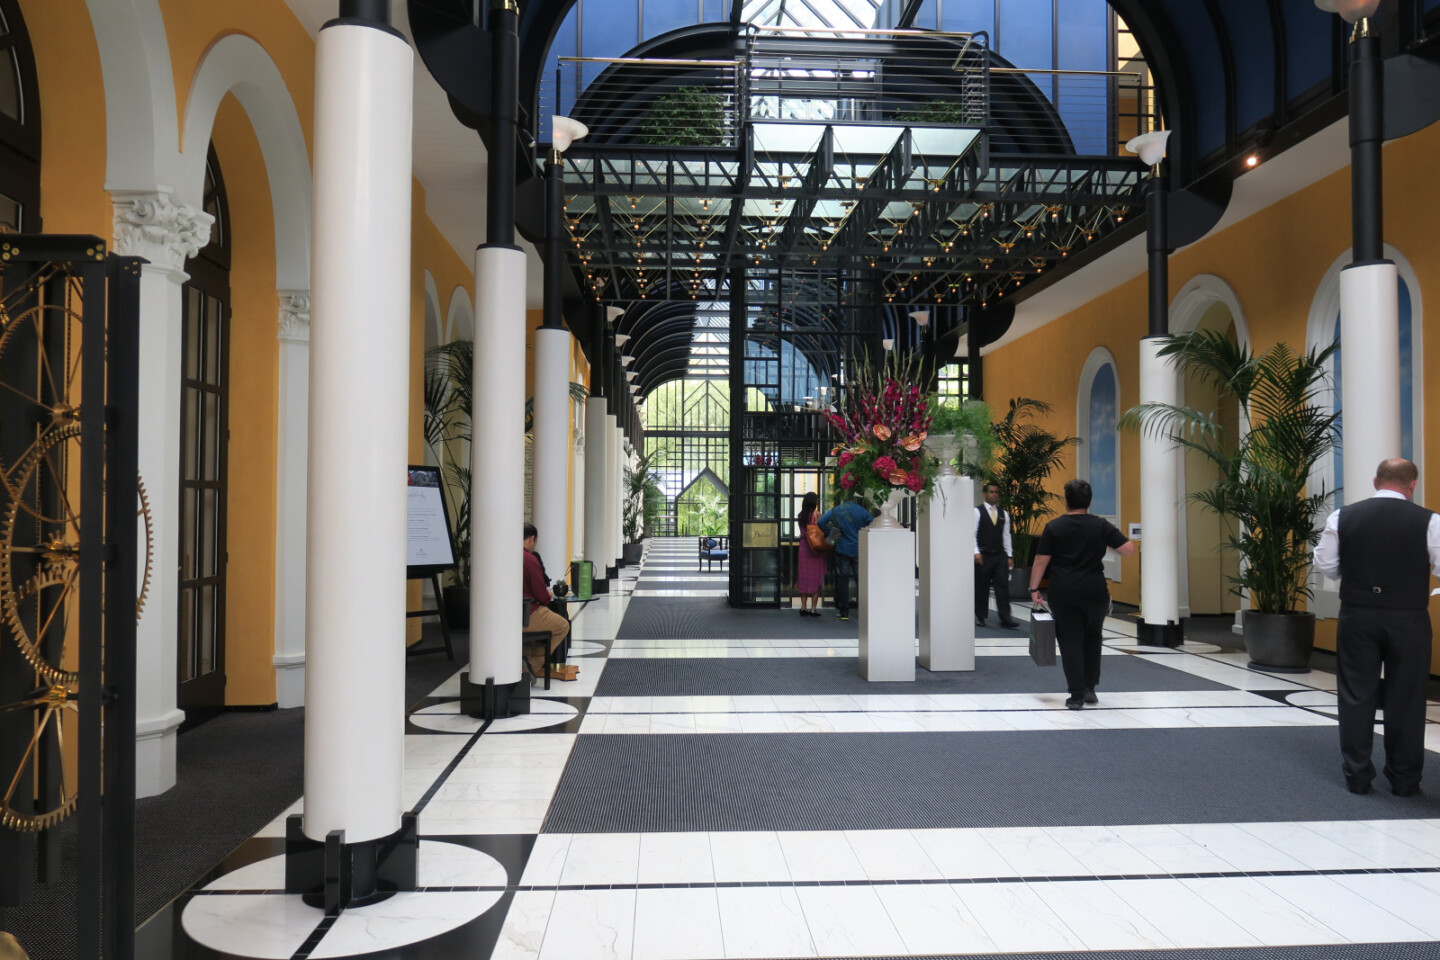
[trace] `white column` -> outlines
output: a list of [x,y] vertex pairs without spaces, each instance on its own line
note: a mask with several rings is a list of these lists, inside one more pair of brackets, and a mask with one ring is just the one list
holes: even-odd
[[182,266],[207,243],[213,218],[196,209],[172,202],[168,190],[112,190],[116,253],[141,256],[151,261],[141,268],[138,420],[148,427],[139,436],[139,476],[145,485],[151,507],[153,556],[150,590],[137,629],[137,694],[136,797],[159,795],[175,784],[175,736],[186,715],[177,706],[178,603],[180,556],[180,459],[182,376],[182,285],[189,279]]
[[548,564],[547,571],[552,580],[568,578],[567,526],[569,521],[570,463],[569,427],[570,423],[569,370],[573,337],[566,329],[542,327],[535,332],[535,365],[533,475],[533,518],[538,531],[537,551]]
[[349,844],[386,837],[399,829],[402,811],[406,582],[406,491],[403,475],[408,458],[410,333],[412,52],[407,42],[390,32],[349,22],[323,27],[316,44],[312,348],[310,360],[310,439],[307,581],[308,597],[303,833],[316,842],[340,828]]
[[620,439],[616,419],[613,415],[607,414],[605,423],[606,487],[604,506],[605,522],[604,547],[606,566],[617,567],[620,559],[622,535],[620,519],[621,479],[621,452]]
[[[1173,440],[1149,430],[1140,432],[1142,540],[1140,544],[1141,566],[1141,638],[1158,633],[1146,627],[1161,628],[1171,625],[1169,633],[1176,634],[1179,629],[1178,580],[1178,558],[1181,503],[1179,495],[1179,450]],[[1161,337],[1140,340],[1140,402],[1176,404],[1178,396],[1178,376],[1168,360],[1158,355],[1165,342]]]
[[574,434],[572,467],[573,475],[573,506],[571,518],[571,555],[566,560],[578,560],[585,559],[585,538],[587,510],[586,432],[582,423]]
[[859,674],[868,681],[913,681],[915,677],[915,642],[916,602],[914,570],[915,538],[911,531],[898,526],[893,528],[864,528],[859,535],[858,590],[861,601],[859,607]]
[[1343,478],[1346,503],[1370,498],[1376,469],[1383,460],[1401,456],[1401,419],[1399,355],[1398,278],[1396,264],[1388,262],[1348,266],[1340,273],[1341,327]]
[[470,682],[481,685],[490,677],[498,685],[518,683],[521,678],[521,651],[523,579],[522,551],[524,506],[525,288],[526,257],[519,248],[483,246],[476,251],[476,294],[471,476],[472,530]]
[[605,403],[602,397],[592,395],[586,402],[585,428],[586,462],[584,494],[585,502],[583,557],[593,563],[596,582],[604,579],[608,560],[606,480],[607,452],[609,440]]
[[279,330],[278,410],[275,595],[276,599],[273,665],[276,671],[276,698],[280,709],[304,705],[306,596],[305,589],[307,488],[310,291],[280,291]]
[[920,591],[919,596],[919,662],[929,671],[971,671],[975,669],[973,525],[974,480],[965,476],[943,475],[937,478],[935,495],[921,509],[918,526]]

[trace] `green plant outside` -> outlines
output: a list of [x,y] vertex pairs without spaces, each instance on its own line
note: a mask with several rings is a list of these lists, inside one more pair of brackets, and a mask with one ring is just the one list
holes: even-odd
[[640,540],[645,530],[653,528],[664,506],[665,496],[658,477],[651,467],[652,462],[664,454],[664,447],[652,451],[639,459],[633,468],[627,466],[624,471],[625,499],[623,506],[623,531],[626,542],[633,543]]
[[724,97],[698,86],[685,86],[661,95],[655,99],[646,118],[640,123],[637,142],[649,145],[688,146],[722,146],[725,140]]
[[691,498],[678,504],[677,515],[677,536],[725,536],[729,533],[728,502],[712,485],[707,483],[695,488]]
[[993,469],[986,475],[986,482],[997,483],[1000,491],[1000,506],[1011,516],[1013,548],[1017,566],[1028,566],[1032,558],[1032,546],[1039,534],[1040,520],[1054,512],[1051,506],[1061,498],[1046,488],[1045,482],[1063,463],[1064,450],[1081,442],[1074,436],[1058,436],[1029,421],[1033,416],[1049,414],[1053,408],[1046,402],[1023,397],[1010,399],[1007,414],[991,427],[996,444],[996,455]]
[[1156,432],[1212,461],[1221,476],[1211,488],[1190,494],[1190,498],[1238,524],[1226,543],[1240,557],[1239,574],[1229,577],[1234,594],[1248,591],[1256,609],[1263,613],[1294,613],[1311,594],[1307,581],[1313,550],[1323,530],[1319,521],[1328,508],[1329,493],[1323,486],[1311,493],[1308,486],[1316,463],[1338,445],[1338,412],[1321,408],[1316,395],[1328,379],[1323,365],[1339,347],[1338,342],[1300,356],[1282,342],[1257,356],[1215,331],[1200,331],[1168,338],[1159,355],[1171,358],[1180,375],[1194,375],[1238,402],[1241,421],[1238,437],[1229,437],[1215,412],[1175,405],[1148,403],[1131,408],[1119,421],[1123,428]]
[[909,125],[932,126],[959,126],[966,125],[963,104],[954,100],[932,100],[908,109],[897,111],[894,117],[894,121]]

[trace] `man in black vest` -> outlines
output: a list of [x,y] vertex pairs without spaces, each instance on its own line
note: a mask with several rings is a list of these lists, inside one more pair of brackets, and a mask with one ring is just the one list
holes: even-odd
[[997,613],[1002,627],[1012,629],[1018,626],[1011,614],[1008,588],[1009,572],[1014,567],[1010,518],[998,507],[999,487],[991,482],[983,487],[984,505],[976,507],[974,532],[975,550],[975,607],[977,626],[984,626],[988,615],[988,602],[992,583],[994,589]]
[[1341,604],[1337,638],[1339,722],[1343,774],[1351,793],[1368,793],[1375,771],[1371,756],[1376,707],[1384,711],[1385,775],[1395,796],[1411,796],[1419,791],[1425,746],[1426,685],[1431,659],[1431,625],[1428,610],[1431,568],[1440,569],[1440,516],[1411,502],[1418,479],[1416,464],[1402,458],[1382,461],[1373,482],[1377,492],[1370,499],[1346,505],[1330,515],[1314,555],[1317,568],[1328,577],[1339,580]]

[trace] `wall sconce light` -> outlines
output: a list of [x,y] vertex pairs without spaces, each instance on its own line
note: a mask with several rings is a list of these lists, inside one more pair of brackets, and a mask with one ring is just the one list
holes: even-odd
[[630,355],[622,355],[620,358],[621,363],[625,365],[630,365],[628,364],[633,363],[636,358]]
[[889,351],[893,349],[895,341],[891,338],[884,338],[882,341],[883,350]]
[[1315,0],[1315,6],[1322,11],[1339,14],[1348,23],[1355,23],[1360,20],[1373,16],[1380,5],[1380,0]]
[[630,335],[617,333],[615,336],[615,343],[617,347],[622,346],[631,339]]
[[621,317],[625,312],[624,308],[616,306],[610,306],[606,308],[606,317],[608,322],[613,323]]
[[552,114],[552,147],[558,153],[564,153],[575,141],[585,138],[589,131],[587,126],[571,118]]
[[1145,165],[1152,167],[1161,162],[1166,156],[1167,143],[1171,130],[1161,130],[1137,136],[1126,143],[1126,149],[1132,153],[1137,154]]
[[919,327],[927,327],[930,319],[930,310],[918,310],[908,314]]

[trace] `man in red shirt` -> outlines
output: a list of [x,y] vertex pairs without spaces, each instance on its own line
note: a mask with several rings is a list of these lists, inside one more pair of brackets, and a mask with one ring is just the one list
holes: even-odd
[[[535,554],[538,532],[534,524],[526,523],[524,529],[523,579],[524,595],[530,601],[529,623],[526,629],[530,631],[548,630],[551,635],[548,650],[551,655],[565,638],[570,626],[567,620],[547,607],[552,599],[540,561]],[[540,653],[527,654],[533,674],[539,676],[544,674],[544,659]]]

